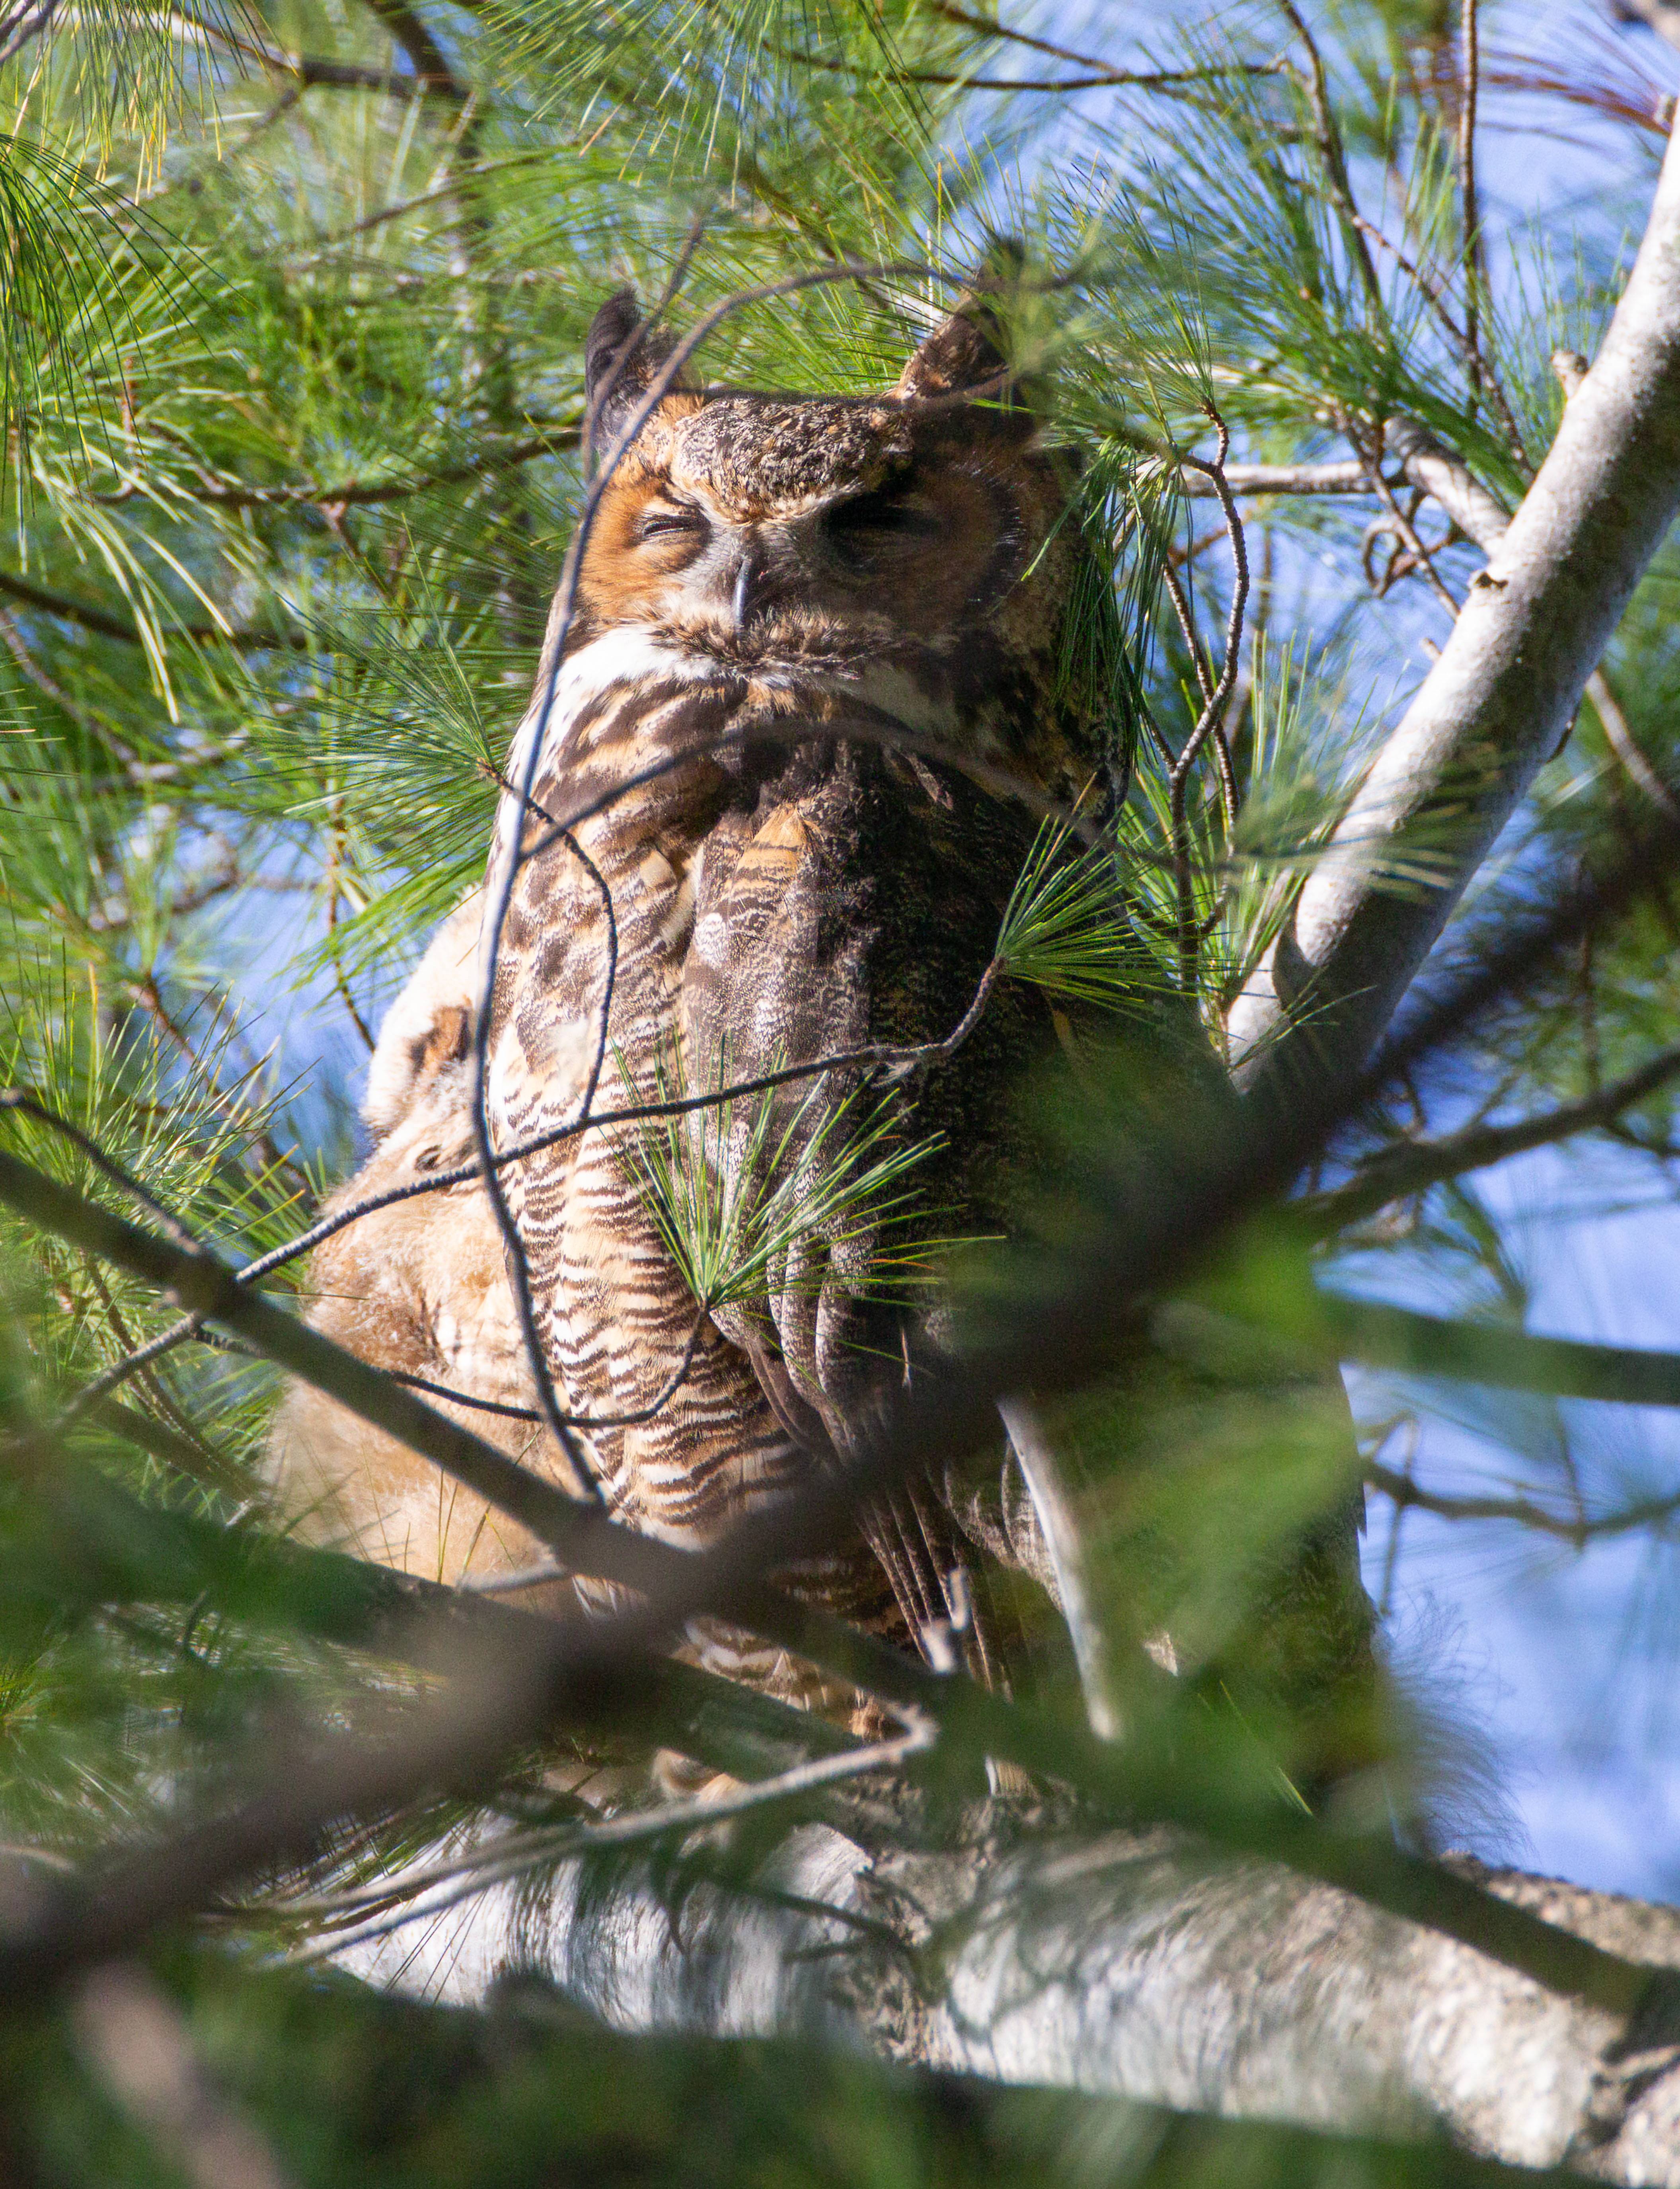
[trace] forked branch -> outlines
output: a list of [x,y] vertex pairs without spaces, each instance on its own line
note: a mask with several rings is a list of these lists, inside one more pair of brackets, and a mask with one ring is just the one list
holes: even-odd
[[[1372,765],[1302,893],[1291,921],[1230,1018],[1232,1051],[1247,1061],[1246,1078],[1276,1100],[1294,1100],[1304,1081],[1355,1067],[1379,1033],[1499,829],[1567,728],[1626,605],[1680,504],[1680,154],[1671,139],[1645,237],[1597,363],[1565,412],[1553,447],[1485,571],[1479,574],[1441,657]],[[1398,863],[1433,878],[1403,895],[1387,885]]]

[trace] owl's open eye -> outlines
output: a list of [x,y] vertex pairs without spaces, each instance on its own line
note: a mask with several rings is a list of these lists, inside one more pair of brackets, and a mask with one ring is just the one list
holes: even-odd
[[897,546],[910,547],[935,539],[942,529],[938,512],[925,497],[899,487],[857,495],[832,506],[823,520],[829,537],[843,552],[867,557]]
[[660,540],[696,542],[703,539],[708,529],[704,518],[698,508],[687,504],[656,504],[643,512],[637,526],[637,537],[643,541]]

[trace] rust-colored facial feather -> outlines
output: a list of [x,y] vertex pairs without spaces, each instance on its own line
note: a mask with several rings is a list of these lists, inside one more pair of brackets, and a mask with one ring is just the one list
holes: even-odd
[[1035,447],[1033,423],[1024,416],[972,404],[930,405],[897,396],[864,401],[682,393],[661,404],[607,484],[582,568],[578,642],[615,625],[637,623],[740,659],[857,657],[901,639],[937,644],[991,619],[1008,597],[1023,585],[1043,595],[1034,622],[1041,642],[1058,619],[1065,578],[1057,557],[1034,561],[1061,516],[1069,485],[1059,463]]

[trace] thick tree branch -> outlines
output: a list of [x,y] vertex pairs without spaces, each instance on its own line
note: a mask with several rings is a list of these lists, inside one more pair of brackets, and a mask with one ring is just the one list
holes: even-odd
[[[905,2062],[1242,2117],[1281,2119],[1449,2143],[1530,2167],[1578,2164],[1616,2181],[1671,2181],[1679,2147],[1677,2022],[1665,2008],[1622,2050],[1613,2022],[1324,1886],[1261,1864],[1213,1872],[1187,1847],[1155,1835],[1042,1835],[1027,1847],[869,1855],[838,1832],[817,1825],[793,1835],[764,1868],[762,1893],[702,1883],[673,1912],[653,1872],[625,1868],[606,1883],[568,1864],[553,1879],[539,1927],[508,1885],[417,1935],[402,1932],[352,1957],[358,1973],[432,1997],[475,2001],[494,1980],[518,1915],[523,1949],[570,1998],[625,2030],[863,2042]],[[1594,1941],[1680,1967],[1680,1917],[1666,1909],[1464,1863],[1465,1879]],[[1442,2152],[1445,2180],[1466,2160]]]
[[[1230,1015],[1231,1041],[1250,1082],[1283,1094],[1305,1075],[1344,1068],[1366,1054],[1506,819],[1566,729],[1632,592],[1680,505],[1680,151],[1672,138],[1644,241],[1604,346],[1527,497],[1477,579],[1444,653],[1366,778],[1269,959]],[[1386,880],[1398,866],[1433,877],[1400,894]]]
[[[1400,455],[1406,478],[1437,501],[1457,528],[1491,558],[1503,541],[1512,523],[1509,512],[1456,455],[1444,449],[1416,422],[1404,418],[1390,421],[1387,444]],[[1672,817],[1680,812],[1680,806],[1638,747],[1602,668],[1594,670],[1584,687],[1614,755],[1652,802]],[[1585,361],[1560,353],[1553,359],[1571,399],[1584,382],[1587,370]]]

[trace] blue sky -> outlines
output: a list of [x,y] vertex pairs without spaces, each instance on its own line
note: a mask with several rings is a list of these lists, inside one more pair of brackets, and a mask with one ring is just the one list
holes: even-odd
[[[1663,1898],[1680,1897],[1680,1641],[1674,1549],[1643,1534],[1595,1543],[1583,1552],[1496,1523],[1463,1523],[1409,1513],[1389,1574],[1391,1507],[1372,1497],[1366,1551],[1366,1586],[1391,1603],[1402,1658],[1451,1700],[1459,1724],[1488,1760],[1506,1797],[1503,1818],[1476,1819],[1456,1836],[1479,1852],[1594,1885]],[[1537,1332],[1672,1348],[1680,1296],[1680,1223],[1671,1203],[1607,1214],[1595,1206],[1637,1179],[1609,1155],[1576,1163],[1548,1151],[1503,1165],[1480,1181],[1530,1290],[1528,1323]],[[1473,1426],[1479,1404],[1508,1417],[1523,1402],[1458,1387],[1420,1394],[1417,1479],[1437,1490],[1506,1494],[1524,1477],[1510,1450]],[[1623,1482],[1680,1484],[1680,1418],[1659,1411],[1573,1402],[1558,1410],[1586,1490]],[[1368,1421],[1384,1417],[1394,1390],[1374,1377],[1352,1378],[1356,1406]]]

